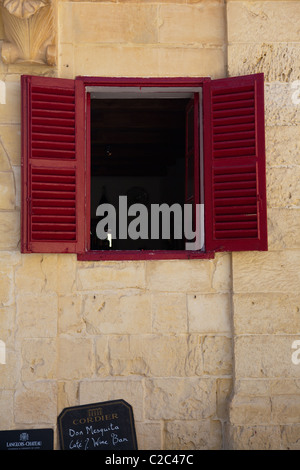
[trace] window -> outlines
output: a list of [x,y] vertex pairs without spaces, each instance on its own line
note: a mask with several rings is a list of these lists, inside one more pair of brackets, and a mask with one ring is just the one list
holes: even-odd
[[[209,258],[217,251],[267,250],[266,193],[265,170],[263,74],[215,80],[187,78],[147,79],[78,77],[74,80],[44,77],[22,76],[22,252],[71,252],[86,260],[106,259]],[[188,250],[186,238],[120,240],[115,238],[103,243],[95,235],[97,220],[95,210],[103,194],[117,207],[116,198],[126,194],[129,204],[142,201],[146,204],[193,205],[194,225],[198,246]],[[200,226],[195,222],[199,210]]]

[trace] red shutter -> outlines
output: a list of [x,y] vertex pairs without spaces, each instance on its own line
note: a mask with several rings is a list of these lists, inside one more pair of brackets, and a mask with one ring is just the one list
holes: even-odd
[[77,253],[83,251],[84,209],[84,194],[82,180],[84,173],[84,163],[76,151],[75,112],[75,85],[74,80],[28,76],[22,76],[21,82],[22,88],[22,231],[21,248],[22,252],[59,253],[68,252]]
[[214,80],[204,84],[204,154],[205,176],[205,243],[206,251],[230,251],[267,250],[266,180],[265,171],[264,105],[264,83],[263,74]]

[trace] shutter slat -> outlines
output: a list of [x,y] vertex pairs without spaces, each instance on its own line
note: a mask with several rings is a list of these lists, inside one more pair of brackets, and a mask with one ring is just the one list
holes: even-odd
[[239,77],[210,81],[204,88],[204,156],[206,164],[205,185],[205,204],[206,208],[205,217],[206,249],[217,251],[263,250],[267,248],[266,202],[265,167],[263,81],[263,74],[253,76]]

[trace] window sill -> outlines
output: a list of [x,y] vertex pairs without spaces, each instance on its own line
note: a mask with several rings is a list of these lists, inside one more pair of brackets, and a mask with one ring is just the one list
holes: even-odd
[[213,252],[189,251],[179,250],[181,251],[167,251],[157,250],[153,251],[149,250],[130,250],[126,251],[124,250],[120,251],[116,250],[112,251],[100,250],[95,251],[90,251],[76,255],[79,261],[96,261],[107,260],[105,261],[114,260],[155,260],[198,259],[213,259],[215,255]]

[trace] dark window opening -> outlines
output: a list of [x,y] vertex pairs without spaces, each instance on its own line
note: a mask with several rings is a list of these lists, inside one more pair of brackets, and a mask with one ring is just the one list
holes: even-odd
[[[119,196],[127,196],[128,207],[135,203],[144,204],[148,209],[149,216],[151,204],[179,204],[183,207],[185,196],[186,109],[189,99],[185,98],[177,99],[140,99],[91,99],[91,250],[185,250],[185,239],[174,239],[174,229],[170,227],[170,239],[151,239],[151,221],[149,217],[148,239],[119,239],[118,234]],[[117,239],[100,240],[96,234],[96,227],[101,218],[95,214],[98,205],[105,202],[112,205],[116,209]],[[129,224],[134,217],[128,217]]]

